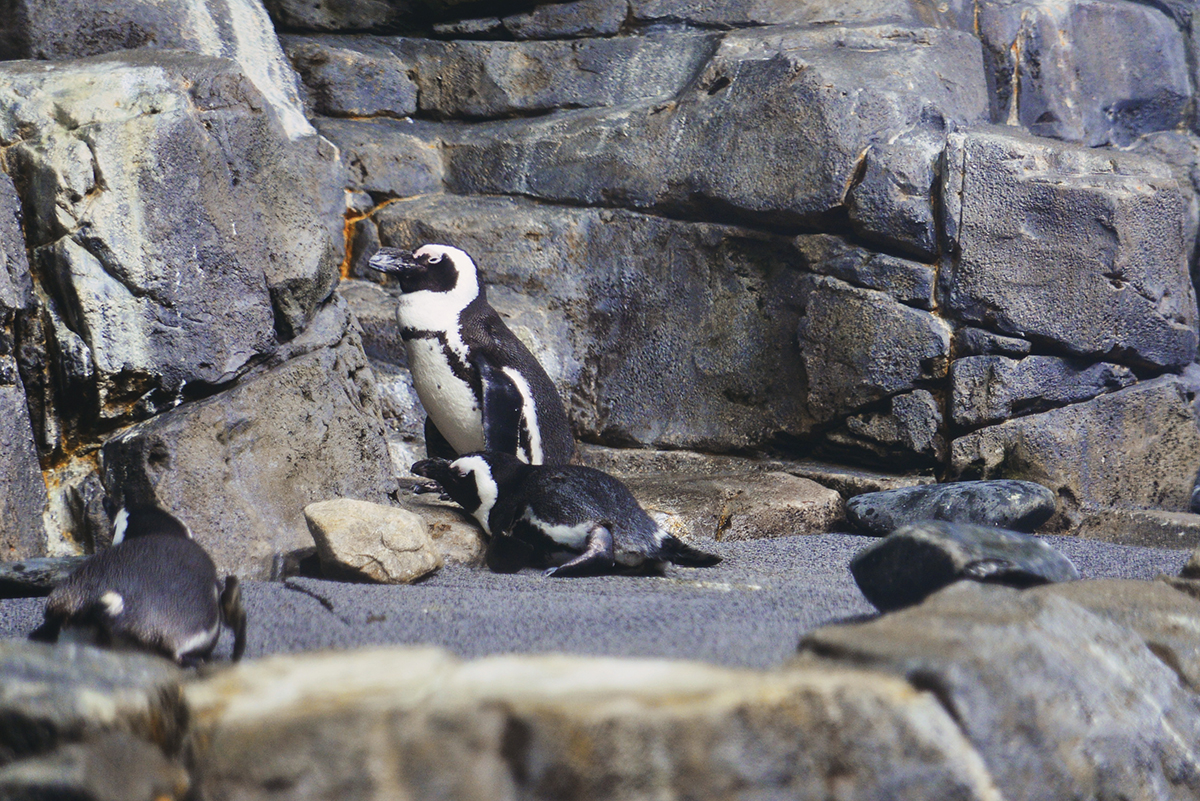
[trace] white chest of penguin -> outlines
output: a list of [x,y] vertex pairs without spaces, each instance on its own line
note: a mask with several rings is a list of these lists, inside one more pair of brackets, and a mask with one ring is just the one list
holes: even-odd
[[417,394],[435,426],[457,452],[463,453],[484,450],[482,414],[479,401],[469,384],[455,374],[448,359],[443,341],[435,338],[410,339],[406,344],[409,364]]

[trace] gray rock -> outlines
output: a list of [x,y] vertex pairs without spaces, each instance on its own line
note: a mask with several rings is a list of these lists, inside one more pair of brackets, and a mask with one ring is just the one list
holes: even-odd
[[600,659],[553,655],[460,662],[435,649],[385,649],[253,661],[187,686],[185,693],[195,732],[196,786],[202,797],[270,798],[283,785],[320,798],[352,792],[362,798],[444,796],[487,799],[566,796],[582,801],[643,796],[649,788],[673,797],[706,798],[745,796],[823,799],[834,785],[848,798],[1000,798],[988,772],[932,694],[914,692],[902,680],[851,669],[790,669],[768,672],[723,669],[691,662]]
[[153,499],[179,515],[214,559],[219,572],[246,578],[271,578],[276,560],[284,554],[313,545],[301,511],[311,502],[339,496],[386,504],[395,487],[369,368],[356,337],[350,332],[337,347],[321,347],[257,374],[214,397],[184,405],[131,428],[105,442],[102,454],[106,486],[112,491],[125,487],[140,499]]
[[16,356],[18,319],[25,319],[35,308],[32,283],[25,249],[19,199],[9,176],[0,172],[0,471],[6,478],[0,485],[0,519],[6,522],[0,530],[0,559],[9,560],[35,556],[44,552],[46,536],[42,521],[47,495],[38,457],[35,437]]
[[[26,396],[18,380],[6,385],[0,381],[0,467],[6,479],[0,484],[0,520],[5,521],[0,528],[0,558],[7,560],[27,558],[44,554],[47,540],[42,518],[47,502],[47,491],[41,471],[28,411]],[[16,364],[12,357],[0,355],[0,368],[15,376]]]
[[1194,360],[1197,344],[1195,295],[1186,270],[1192,243],[1183,241],[1187,215],[1186,202],[1166,165],[1132,154],[1097,151],[1026,136],[1005,128],[949,136],[943,187],[949,240],[959,255],[943,273],[943,307],[967,322],[983,323],[1003,333],[1041,340],[1067,353],[1167,367],[1180,367]]
[[827,433],[825,441],[839,450],[848,449],[867,452],[882,461],[895,465],[895,459],[912,461],[913,456],[926,463],[940,461],[946,451],[946,441],[941,432],[943,420],[939,401],[931,392],[919,389],[909,393],[893,396],[889,401],[890,411],[886,413],[874,412],[852,416],[846,419],[844,427]]
[[288,58],[302,80],[311,108],[316,115],[338,117],[402,117],[415,113],[417,106],[417,85],[408,75],[408,66],[386,48],[371,46],[373,40],[357,37],[347,40],[337,37],[306,37],[286,36],[281,41]]
[[814,272],[834,277],[853,285],[885,292],[902,303],[926,310],[932,309],[934,304],[935,275],[933,266],[871,251],[849,243],[841,237],[823,234],[799,236],[793,241],[806,267]]
[[436,23],[431,26],[431,30],[436,37],[451,39],[498,39],[506,32],[499,17],[484,17]]
[[163,3],[152,0],[121,0],[120,5],[91,3],[84,0],[8,0],[0,27],[0,59],[35,59],[66,60],[138,48],[184,50],[208,56],[232,59],[240,64],[243,73],[271,107],[291,139],[313,134],[300,103],[295,75],[287,65],[270,19],[260,3],[250,0],[205,0],[193,3]]
[[1073,2],[989,0],[978,4],[976,28],[983,42],[996,92],[993,119],[1021,126],[1038,135],[1080,142],[1089,146],[1111,144],[1125,147],[1143,133],[1178,129],[1186,123],[1192,93],[1186,42],[1175,21],[1150,4],[1080,0]]
[[987,526],[929,520],[903,526],[856,554],[850,565],[850,570],[865,597],[882,612],[889,612],[919,603],[933,593],[957,581],[970,580],[1021,588],[1053,582],[1078,580],[1080,576],[1075,565],[1051,546],[1029,534]]
[[178,753],[187,723],[178,693],[183,674],[172,662],[155,656],[132,653],[118,653],[67,643],[52,646],[19,640],[4,640],[0,642],[0,673],[6,678],[0,688],[0,706],[5,724],[0,730],[0,752],[4,762],[44,754],[64,744],[97,738],[112,732],[126,732],[157,746],[164,753]]
[[979,328],[964,326],[954,333],[953,346],[952,350],[954,359],[961,359],[968,356],[998,355],[1019,358],[1029,355],[1032,345],[1028,340],[1004,336]]
[[1031,480],[1050,488],[1059,499],[1058,515],[1046,524],[1044,531],[1074,530],[1088,513],[1109,508],[1186,511],[1195,475],[1200,466],[1200,437],[1191,406],[1176,376],[1164,376],[1082,403],[984,428],[954,440],[951,445],[951,476],[959,478],[1007,478]]
[[944,321],[930,313],[905,306],[884,293],[856,288],[834,278],[817,278],[798,328],[802,361],[808,381],[808,412],[819,421],[828,421],[885,398],[915,389],[920,383],[944,378],[949,360],[950,328]]
[[824,533],[836,529],[844,514],[841,495],[811,480],[779,472],[708,475],[669,473],[625,478],[625,482],[642,506],[658,524],[680,539],[694,543],[700,539],[735,541]]
[[980,754],[1004,798],[1038,800],[1135,796],[1182,798],[1200,793],[1200,774],[1189,768],[1200,760],[1200,699],[1181,684],[1178,674],[1159,659],[1138,633],[1042,589],[1025,591],[960,581],[917,606],[862,624],[825,627],[803,639],[801,652],[907,678],[915,686],[932,691]]
[[355,0],[349,3],[339,0],[264,0],[264,5],[278,28],[284,29],[331,32],[370,30],[391,30],[409,20],[416,8],[416,4],[400,0]]
[[968,481],[889,490],[858,495],[847,502],[847,512],[850,522],[867,533],[885,535],[906,524],[927,520],[967,523],[1032,532],[1054,513],[1056,500],[1053,491],[1031,481],[992,480],[988,481]]
[[[429,128],[409,121],[378,119],[363,121],[322,118],[315,121],[322,135],[335,144],[341,152],[345,185],[355,190],[402,198],[442,192],[444,178],[444,165],[439,141],[419,134]],[[367,277],[369,272],[356,266],[354,277]]]
[[363,280],[345,279],[339,283],[338,292],[346,301],[360,328],[364,352],[370,359],[402,367],[407,367],[407,354],[396,320],[397,297],[375,283]]
[[733,473],[782,472],[811,480],[835,490],[845,498],[868,492],[934,483],[935,479],[927,475],[895,475],[863,468],[820,462],[812,459],[790,460],[740,457],[699,453],[683,450],[666,451],[626,448],[607,448],[580,442],[577,456],[581,464],[625,477],[653,475],[672,472],[696,475],[713,475]]
[[393,584],[408,584],[441,567],[442,561],[435,549],[424,519],[408,510],[350,499],[336,499],[310,504],[304,508],[304,514],[321,560],[322,576]]
[[449,242],[472,254],[488,287],[490,301],[527,342],[562,392],[577,435],[606,441],[721,451],[737,450],[765,443],[784,431],[800,435],[805,429],[800,371],[791,342],[797,320],[802,274],[789,266],[789,240],[739,228],[678,222],[626,212],[554,208],[517,200],[441,196],[394,202],[374,213],[384,243],[404,248],[425,242]]
[[404,38],[381,40],[409,68],[418,89],[418,105],[421,113],[436,118],[484,119],[529,114],[557,109],[608,106],[632,102],[669,100],[690,83],[716,47],[716,38],[710,34],[684,33],[650,33],[642,36],[599,39],[515,42],[442,41]]
[[51,590],[79,567],[88,558],[84,556],[68,556],[66,557],[43,557],[14,561],[0,562],[0,597],[8,598],[46,596]]
[[26,233],[55,308],[48,309],[59,351],[69,353],[67,391],[87,427],[96,419],[122,421],[145,417],[204,387],[228,382],[251,362],[276,347],[276,331],[288,338],[302,330],[336,281],[340,259],[342,190],[332,182],[336,152],[315,135],[293,137],[233,61],[170,51],[132,51],[54,64],[11,62],[0,68],[0,140],[12,144],[6,155],[27,209]]
[[757,25],[773,25],[781,23],[803,23],[811,25],[847,25],[884,22],[922,26],[933,23],[941,27],[953,27],[965,4],[959,0],[943,3],[934,3],[927,0],[823,0],[799,3],[788,0],[733,0],[717,3],[706,0],[629,0],[632,19],[645,23],[682,22],[695,25],[719,27]]
[[503,19],[503,28],[516,39],[555,39],[581,37],[613,36],[620,32],[628,13],[627,2],[608,0],[576,0],[568,3],[542,5],[528,12],[509,16]]
[[1051,356],[1028,356],[1020,360],[995,355],[967,357],[955,360],[950,366],[951,413],[958,426],[973,427],[1082,401],[1126,387],[1136,382],[1136,376],[1128,367],[1104,362],[1094,364]]
[[77,801],[153,801],[185,797],[190,785],[189,775],[183,766],[167,758],[160,748],[120,731],[113,731],[87,742],[64,745],[46,755],[23,760],[0,767],[0,795],[7,799],[69,799]]
[[965,124],[985,120],[987,106],[978,40],[964,33],[924,29],[775,26],[727,33],[709,63],[675,103],[576,112],[540,120],[475,127],[469,132],[447,128],[447,187],[458,193],[518,194],[579,204],[659,209],[676,215],[727,220],[731,214],[769,224],[820,228],[830,210],[844,210],[846,191],[859,171],[864,151],[884,130],[939,129],[947,120]]
[[1185,593],[1171,589],[1165,582],[1111,579],[1063,583],[1031,589],[1031,594],[1061,597],[1087,609],[1094,614],[1137,633],[1152,651],[1180,676],[1186,686],[1195,691],[1200,687],[1200,642],[1193,634],[1200,626],[1200,602]]
[[937,183],[939,163],[945,146],[945,132],[932,123],[928,129],[905,133],[884,142],[872,142],[864,156],[861,174],[847,192],[846,201],[850,221],[859,235],[930,260],[938,255],[938,226],[934,210],[934,189]]
[[1200,515],[1193,513],[1163,511],[1154,509],[1094,508],[1081,510],[1076,536],[1083,538],[1136,546],[1183,550],[1200,546]]

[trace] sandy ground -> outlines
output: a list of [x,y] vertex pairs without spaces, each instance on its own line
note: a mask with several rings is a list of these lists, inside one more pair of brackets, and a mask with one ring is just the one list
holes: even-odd
[[[825,624],[860,619],[874,614],[846,569],[851,557],[874,538],[837,533],[735,543],[702,543],[703,547],[723,555],[725,562],[709,569],[670,568],[664,577],[613,577],[551,580],[532,570],[509,576],[452,566],[413,586],[350,584],[302,578],[281,583],[249,582],[244,585],[248,619],[248,659],[275,653],[388,644],[435,644],[467,658],[499,653],[567,652],[580,654],[697,659],[730,666],[771,667],[789,658],[802,634]],[[1162,573],[1177,574],[1189,556],[1188,552],[1130,547],[1066,537],[1046,537],[1076,564],[1084,578],[1153,578]],[[0,600],[0,638],[23,637],[40,622],[43,598]],[[224,634],[217,656],[227,652],[230,636]]]

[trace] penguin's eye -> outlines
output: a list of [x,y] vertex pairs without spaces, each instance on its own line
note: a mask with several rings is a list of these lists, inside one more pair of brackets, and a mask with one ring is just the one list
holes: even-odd
[[439,263],[442,259],[442,255],[432,255],[428,257],[427,262],[430,264],[435,264]]

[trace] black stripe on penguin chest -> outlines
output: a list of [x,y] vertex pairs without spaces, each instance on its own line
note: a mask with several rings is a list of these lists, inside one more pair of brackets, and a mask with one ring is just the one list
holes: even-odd
[[441,353],[451,372],[456,378],[469,386],[476,397],[481,399],[482,395],[481,380],[477,368],[463,360],[459,355],[449,344],[446,333],[438,331],[426,331],[406,328],[401,331],[402,338],[406,343],[413,340],[434,340],[439,344]]

